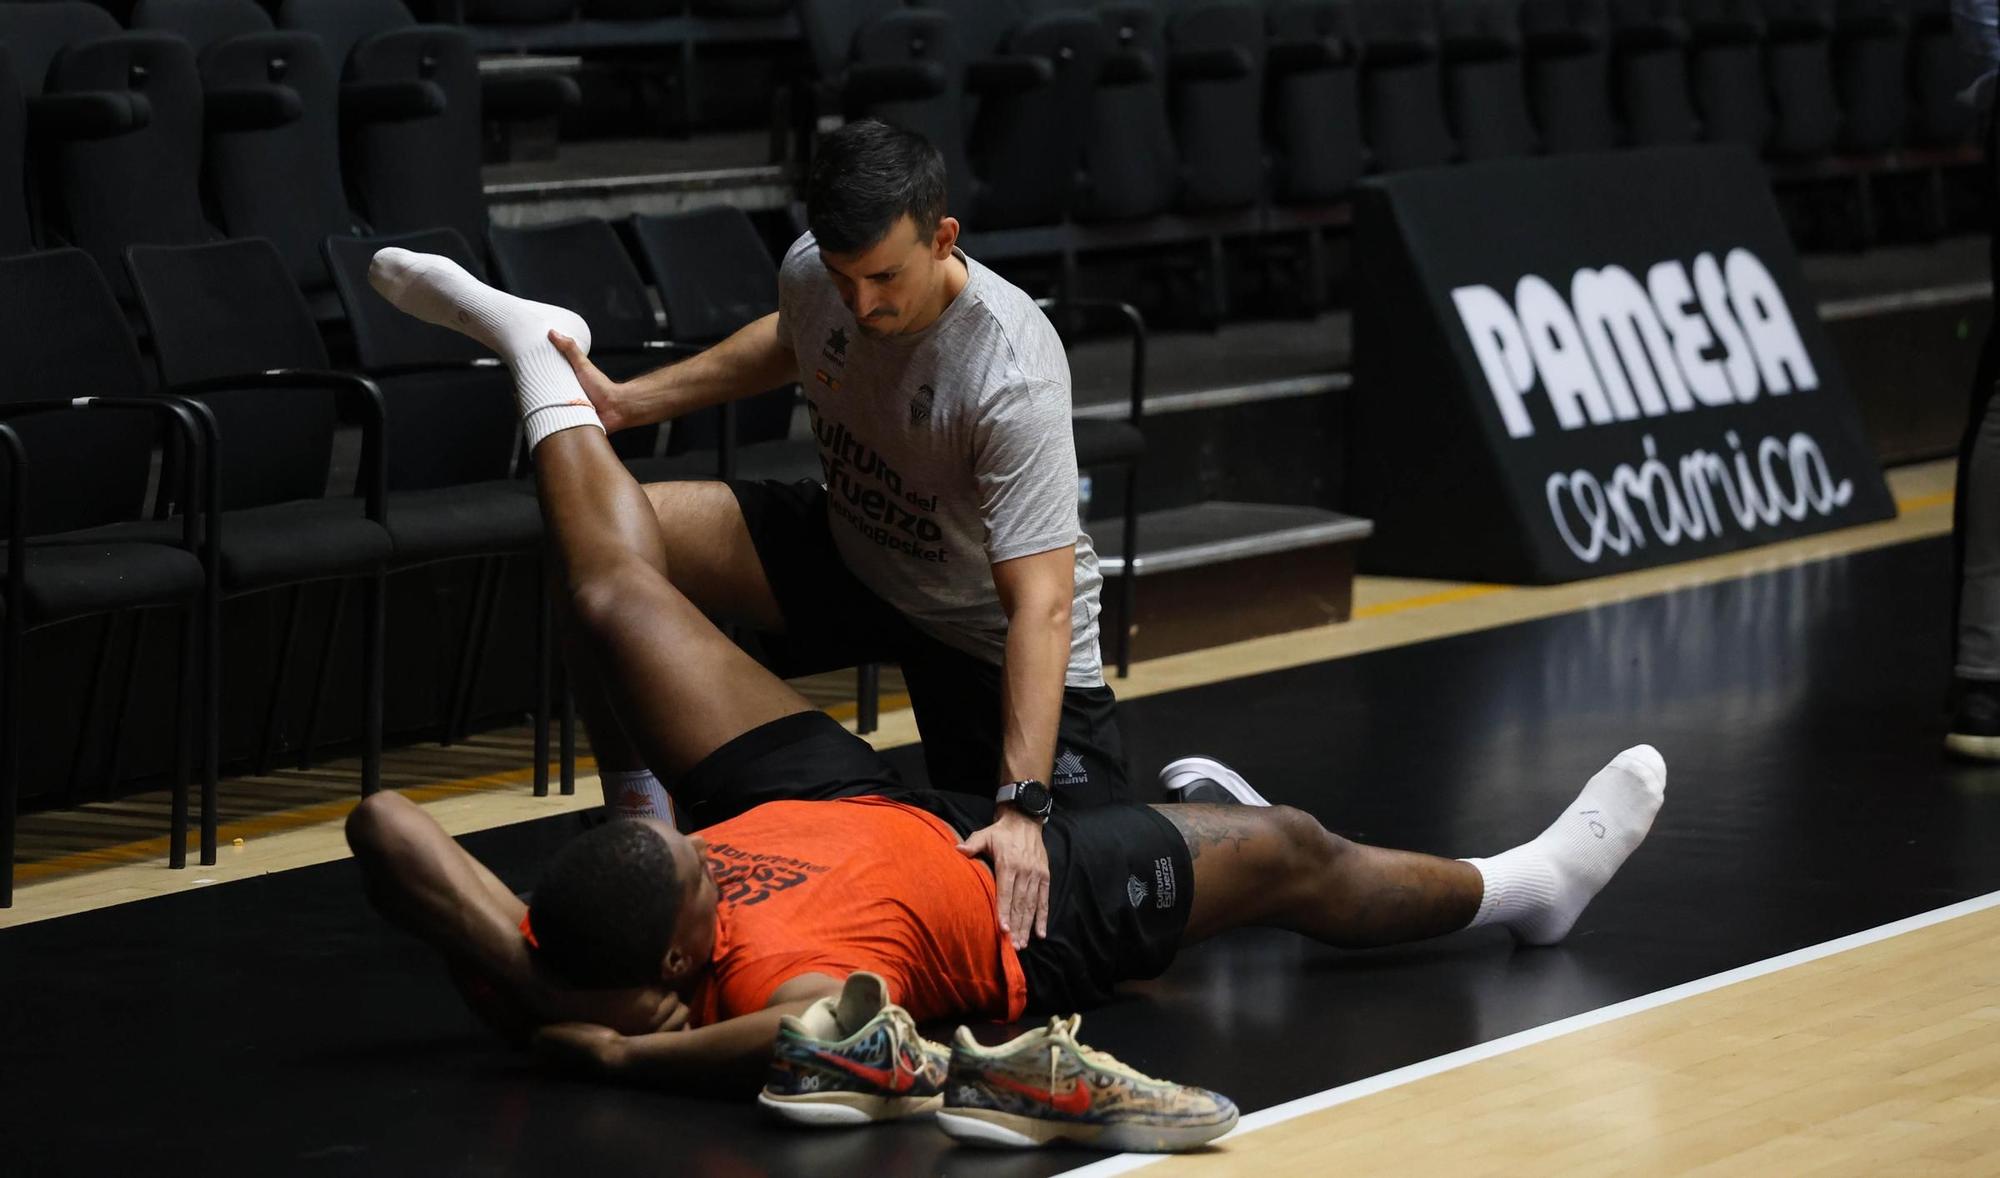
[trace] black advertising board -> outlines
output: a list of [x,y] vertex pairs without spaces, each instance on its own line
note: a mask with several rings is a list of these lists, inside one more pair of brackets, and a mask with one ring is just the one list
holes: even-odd
[[1370,179],[1358,190],[1355,227],[1353,505],[1378,525],[1363,558],[1373,571],[1491,581],[1558,582],[1670,563],[1894,516],[1894,506],[1799,271],[1762,169],[1747,152],[1721,147],[1664,149],[1471,165]]

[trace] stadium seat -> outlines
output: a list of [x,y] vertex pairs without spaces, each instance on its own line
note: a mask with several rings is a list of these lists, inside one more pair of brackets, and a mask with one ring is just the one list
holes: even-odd
[[[184,867],[190,771],[195,758],[195,720],[203,663],[203,530],[204,444],[192,412],[183,401],[145,396],[145,369],[118,302],[87,253],[60,248],[0,261],[0,347],[10,359],[10,378],[0,385],[0,451],[0,518],[5,520],[3,629],[0,633],[0,907],[12,906],[15,821],[21,784],[24,637],[28,632],[83,618],[138,610],[171,609],[181,614],[169,855],[170,866]],[[118,537],[115,528],[180,510],[158,543]],[[213,864],[214,858],[214,779],[204,780],[202,863]],[[165,463],[152,504],[148,495],[156,437],[164,437]],[[88,727],[100,693],[101,657],[83,711]]]
[[1620,138],[1612,101],[1610,20],[1606,0],[1522,0],[1521,17],[1529,103],[1543,149],[1550,153],[1601,151],[1616,147]]
[[1687,0],[1686,12],[1689,31],[1688,75],[1691,92],[1706,142],[1737,143],[1761,154],[1769,139],[1772,120],[1763,59],[1765,31],[1763,13],[1756,0]]
[[1960,50],[1955,42],[1950,0],[1910,0],[1908,77],[1911,84],[1907,141],[1912,146],[1931,148],[1964,146],[1973,140],[1974,121],[1970,107],[1957,100],[1962,87]]
[[37,158],[45,164],[41,179],[47,236],[86,249],[124,303],[131,292],[122,266],[123,251],[132,244],[188,244],[216,240],[222,235],[207,221],[200,188],[204,105],[193,49],[180,38],[156,32],[123,32],[101,8],[59,0],[49,3],[0,4],[0,38],[15,54],[19,80],[27,94],[68,100],[75,118],[49,124],[51,132]]
[[1687,61],[1688,29],[1679,0],[1609,0],[1613,55],[1614,95],[1628,145],[1640,147],[1685,144],[1698,140],[1700,128],[1691,100]]
[[[384,423],[381,391],[363,377],[330,371],[314,322],[275,247],[259,238],[188,247],[134,247],[128,258],[164,391],[201,402],[212,425],[211,456],[221,486],[217,575],[210,581],[208,611],[218,643],[222,601],[289,587],[288,625],[272,678],[251,693],[269,703],[255,762],[257,773],[267,773],[278,734],[305,585],[332,580],[343,603],[354,581],[363,586],[360,692],[363,733],[363,793],[380,787],[384,599],[381,581],[393,546],[384,515],[382,456]],[[352,495],[326,497],[336,426],[342,417],[361,426],[364,464]],[[341,612],[336,608],[322,653],[321,689],[330,670]],[[220,761],[219,734],[209,732],[207,760]],[[221,714],[220,687],[210,687],[210,714]],[[321,695],[314,693],[312,715],[317,716]]]
[[1441,69],[1446,113],[1462,159],[1472,161],[1530,154],[1537,150],[1536,134],[1529,116],[1525,89],[1520,0],[1441,0],[1439,7]]
[[575,82],[565,77],[509,75],[481,79],[471,38],[460,28],[418,24],[399,0],[284,0],[279,17],[280,26],[319,35],[342,82],[340,118],[347,162],[346,181],[360,212],[377,233],[404,233],[449,226],[469,242],[484,243],[488,221],[481,182],[482,118],[548,117],[576,100]]
[[1088,124],[1084,144],[1085,189],[1077,203],[1075,217],[1084,222],[1132,221],[1166,212],[1178,200],[1181,184],[1181,166],[1168,111],[1166,83],[1166,45],[1159,15],[1150,5],[1128,1],[1103,3],[1097,11],[1109,37],[1109,51],[1097,90],[1087,113]]
[[1834,33],[1834,79],[1839,102],[1839,150],[1856,154],[1876,154],[1889,151],[1902,142],[1909,109],[1907,73],[1909,17],[1903,0],[1838,0]]
[[[641,255],[666,312],[668,332],[675,341],[687,344],[709,344],[778,309],[776,267],[746,214],[735,208],[712,208],[683,214],[635,216],[632,224]],[[668,456],[715,453],[715,469],[724,476],[789,481],[823,476],[816,445],[811,439],[790,440],[789,431],[797,394],[789,384],[726,407],[726,413],[704,412],[674,422],[667,441]]]
[[1832,37],[1835,18],[1834,0],[1762,0],[1766,32],[1765,61],[1771,104],[1772,118],[1768,150],[1773,157],[1790,160],[1815,160],[1833,151],[1839,128],[1840,109],[1836,96],[1832,67]]
[[992,230],[1060,223],[1070,212],[1079,188],[1085,119],[1109,44],[1103,27],[1092,14],[1072,9],[1030,14],[1017,4],[982,0],[926,0],[924,5],[951,14],[969,58],[965,71],[966,98],[972,105],[969,164],[975,179],[975,192],[952,194],[953,212],[972,230]]
[[364,232],[349,206],[340,171],[339,77],[316,35],[276,30],[265,11],[250,0],[140,0],[132,13],[135,26],[179,35],[195,46],[209,116],[203,162],[208,191],[222,230],[232,237],[261,237],[273,242],[318,320],[338,319],[339,304],[319,246],[326,237]]
[[1345,197],[1366,166],[1361,136],[1356,44],[1348,0],[1271,0],[1266,13],[1268,48],[1265,66],[1270,75],[1270,120],[1274,157],[1273,196],[1281,204],[1317,204]]
[[1166,26],[1170,104],[1184,182],[1178,206],[1192,213],[1239,209],[1255,204],[1264,194],[1263,112],[1265,35],[1263,10],[1248,0],[1181,0],[1171,7]]
[[1457,154],[1443,108],[1437,15],[1429,3],[1411,3],[1407,0],[1355,0],[1357,34],[1363,45],[1361,80],[1365,143],[1370,147],[1376,171],[1391,172],[1449,163]]

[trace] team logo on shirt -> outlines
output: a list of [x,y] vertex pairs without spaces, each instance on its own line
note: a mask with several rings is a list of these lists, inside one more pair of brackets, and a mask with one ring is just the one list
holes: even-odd
[[849,341],[843,328],[836,326],[830,332],[823,349],[823,357],[830,362],[844,365]]
[[1087,784],[1089,780],[1087,768],[1080,755],[1067,747],[1061,749],[1053,765],[1051,784],[1058,788],[1069,788]]
[[919,427],[929,423],[936,395],[936,391],[930,384],[921,384],[909,403],[909,422],[912,427]]
[[709,844],[705,866],[718,887],[719,902],[725,905],[756,905],[828,872],[829,867],[781,855],[746,851],[729,844],[717,842]]
[[1148,894],[1148,889],[1146,884],[1135,876],[1129,876],[1126,887],[1128,899],[1132,907],[1137,908],[1142,905]]

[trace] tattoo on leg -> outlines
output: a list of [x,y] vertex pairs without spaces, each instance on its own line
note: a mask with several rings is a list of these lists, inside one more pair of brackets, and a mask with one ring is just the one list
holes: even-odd
[[1253,836],[1251,831],[1245,829],[1241,807],[1182,803],[1156,807],[1181,834],[1188,847],[1190,859],[1198,859],[1206,849],[1227,845],[1236,848]]

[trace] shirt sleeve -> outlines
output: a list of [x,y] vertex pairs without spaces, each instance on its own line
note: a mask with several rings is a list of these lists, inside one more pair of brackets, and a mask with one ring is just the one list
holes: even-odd
[[1049,381],[1026,381],[1007,386],[992,399],[975,428],[973,464],[990,562],[995,563],[1073,545],[1079,537],[1078,477],[1068,389]]
[[796,352],[791,324],[795,306],[795,294],[800,288],[800,266],[810,262],[806,255],[813,244],[812,235],[806,234],[797,239],[788,250],[779,267],[778,276],[778,318],[776,324],[776,333],[779,343],[787,349]]

